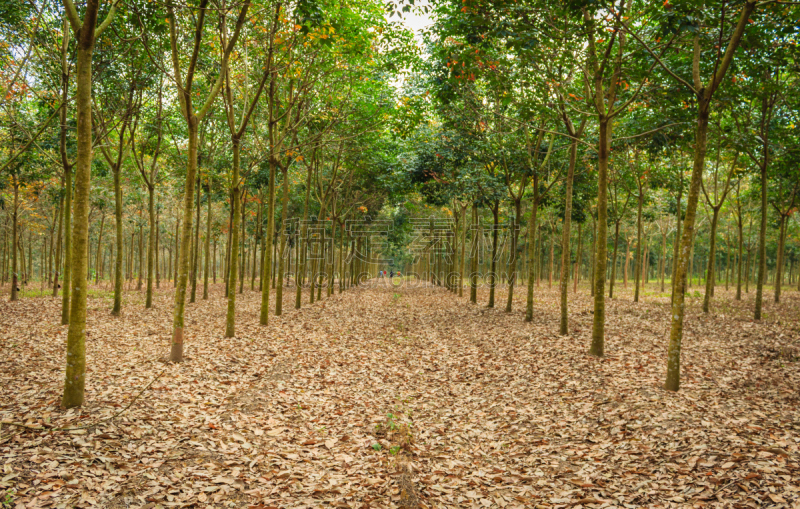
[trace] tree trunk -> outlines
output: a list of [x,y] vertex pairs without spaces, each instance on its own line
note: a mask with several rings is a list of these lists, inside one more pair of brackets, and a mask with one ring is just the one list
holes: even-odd
[[561,252],[560,295],[560,334],[565,335],[569,334],[568,320],[568,283],[570,268],[570,244],[572,201],[574,173],[577,157],[577,139],[573,139],[570,148],[568,172],[566,181],[564,218],[562,231]]
[[[305,196],[303,212],[303,220],[301,225],[301,229],[299,237],[297,241],[298,261],[297,265],[298,267],[297,273],[295,278],[296,282],[296,291],[295,308],[300,310],[302,297],[302,282],[305,275],[306,267],[306,254],[308,249],[308,245],[306,240],[307,234],[307,225],[309,209],[310,190],[312,173],[310,168],[307,173],[305,192]],[[353,274],[353,269],[350,274]]]
[[63,280],[62,285],[62,315],[61,324],[65,325],[69,324],[70,316],[70,311],[72,260],[73,253],[72,244],[72,223],[71,219],[72,201],[72,171],[68,166],[65,170],[65,186],[66,192],[65,196],[64,217],[64,252],[65,256]]
[[754,316],[754,320],[761,320],[762,314],[763,291],[766,275],[766,235],[768,206],[767,199],[767,163],[766,154],[760,168],[761,184],[761,218],[759,234],[758,255],[758,269]]
[[607,260],[607,184],[608,164],[611,136],[609,119],[601,116],[599,124],[598,183],[597,221],[596,244],[597,248],[594,281],[595,294],[592,336],[592,342],[589,353],[600,358],[604,355],[605,296],[605,283]]
[[477,288],[478,284],[477,280],[478,274],[478,249],[480,240],[480,236],[482,236],[482,229],[478,221],[478,213],[477,202],[474,201],[472,207],[473,225],[476,227],[473,231],[473,239],[471,251],[470,294],[470,302],[477,305]]
[[174,266],[171,272],[173,279],[173,287],[177,288],[179,276],[178,277],[179,255],[180,251],[181,231],[181,218],[177,216],[176,223],[175,240],[174,255],[175,261]]
[[498,235],[499,219],[499,201],[496,201],[493,205],[492,209],[493,219],[492,242],[492,248],[490,266],[490,286],[489,301],[487,307],[494,308],[496,280],[496,267]]
[[153,286],[155,274],[155,261],[156,239],[156,218],[154,196],[154,186],[148,185],[148,207],[149,229],[147,253],[147,272],[146,295],[146,309],[152,308],[153,302]]
[[18,180],[15,175],[12,175],[13,188],[14,192],[14,199],[12,217],[12,261],[11,270],[12,274],[11,281],[11,290],[10,301],[18,301],[18,274],[17,267],[18,263],[17,258],[18,242],[19,234],[18,230],[19,184]]
[[196,302],[196,294],[199,264],[199,253],[200,249],[199,245],[200,221],[200,173],[198,170],[196,180],[196,217],[194,221],[194,239],[192,245],[191,278],[192,276],[191,292],[190,303]]
[[241,192],[239,187],[240,173],[240,150],[239,139],[234,137],[233,142],[233,164],[230,188],[233,199],[230,247],[230,262],[227,281],[228,280],[226,326],[225,337],[229,338],[235,336],[235,309],[236,293],[235,288],[237,280],[238,270],[238,253],[239,247],[238,230],[240,215]]
[[192,227],[192,217],[195,189],[194,191],[197,169],[198,129],[198,118],[192,113],[187,113],[188,136],[187,167],[186,180],[183,201],[183,225],[181,233],[180,246],[177,256],[176,264],[177,276],[177,287],[175,293],[175,301],[173,319],[173,331],[170,358],[171,362],[179,362],[183,361],[184,339],[184,321],[186,294],[188,283],[189,261]]
[[577,292],[577,288],[580,277],[580,269],[582,258],[582,223],[578,223],[578,236],[577,251],[575,263],[574,279],[573,284],[573,293],[576,294]]
[[239,293],[242,294],[244,286],[244,278],[246,270],[246,262],[247,258],[246,253],[246,246],[245,242],[246,238],[246,192],[243,188],[242,193],[242,198],[240,198],[241,222],[241,240],[240,238],[241,246],[241,269],[239,273]]
[[635,287],[634,292],[634,302],[639,302],[640,288],[640,284],[642,277],[642,270],[645,269],[643,261],[642,238],[642,213],[644,197],[644,191],[643,186],[640,185],[637,203],[637,235],[634,266],[634,283]]
[[706,285],[704,299],[702,308],[704,313],[709,313],[709,308],[710,300],[713,295],[716,247],[716,234],[718,222],[719,207],[712,207],[712,218],[709,245],[709,252],[706,275]]
[[67,245],[72,244],[70,284],[64,286],[64,294],[73,293],[68,301],[64,301],[69,309],[69,327],[67,336],[65,386],[61,405],[68,409],[83,404],[86,368],[85,351],[87,297],[88,286],[86,277],[87,273],[88,221],[91,190],[90,186],[92,155],[92,56],[95,39],[95,28],[99,3],[89,2],[78,38],[78,54],[76,84],[77,125],[76,136],[77,140],[76,181],[74,210],[75,216],[73,235]]
[[[514,211],[515,213],[514,220],[511,226],[512,228],[512,232],[511,254],[512,258],[509,277],[509,285],[507,301],[505,312],[509,313],[512,311],[515,283],[516,283],[517,269],[517,250],[519,231],[519,219],[521,216],[521,196],[514,201]],[[463,224],[462,228],[466,226]]]
[[[286,244],[290,218],[288,216],[289,183],[288,176],[288,168],[281,168],[283,176],[282,195],[282,203],[280,241],[278,273],[276,293],[275,312],[276,316],[282,316],[283,287],[284,275],[285,269],[284,265],[286,257]],[[341,292],[341,284],[340,286],[340,294]]]
[[207,198],[207,217],[206,226],[205,249],[205,266],[203,286],[203,300],[208,300],[208,295],[210,264],[211,263],[210,256],[211,227],[212,219],[212,212],[211,203],[212,199],[211,176],[210,171],[207,179],[208,183]]
[[63,225],[63,209],[65,202],[64,194],[62,194],[59,199],[58,227],[57,234],[55,241],[56,245],[55,256],[54,260],[52,261],[54,269],[53,282],[53,295],[54,299],[58,295],[60,268],[62,253]]
[[680,389],[680,372],[681,346],[685,305],[686,278],[693,242],[696,212],[699,196],[701,180],[705,162],[710,100],[699,101],[696,133],[694,162],[680,247],[679,256],[676,260],[677,265],[675,286],[671,312],[671,327],[668,354],[667,375],[665,383],[665,390],[676,391]]
[[616,273],[618,262],[618,252],[620,220],[615,221],[615,232],[614,245],[612,257],[612,262],[610,279],[609,288],[609,298],[612,299],[614,298],[613,293],[614,288],[616,279]]
[[788,221],[788,215],[781,214],[780,216],[779,239],[776,266],[774,289],[774,303],[780,303],[781,290],[783,275],[784,252]]
[[671,303],[674,303],[676,283],[676,278],[678,262],[680,255],[680,245],[682,237],[682,217],[681,206],[683,186],[683,175],[681,171],[680,180],[676,206],[676,232],[673,249],[673,258],[671,282],[672,292],[671,299]]
[[268,325],[269,319],[269,305],[270,283],[272,272],[272,245],[274,236],[275,190],[276,169],[277,163],[271,153],[269,164],[270,169],[268,191],[267,228],[267,236],[265,240],[265,244],[266,248],[263,272],[264,276],[262,283],[262,289],[260,317],[260,325]]
[[98,238],[97,252],[96,257],[95,264],[96,268],[95,277],[95,285],[97,285],[100,278],[101,268],[102,270],[101,260],[102,238],[104,226],[105,215],[102,215]]

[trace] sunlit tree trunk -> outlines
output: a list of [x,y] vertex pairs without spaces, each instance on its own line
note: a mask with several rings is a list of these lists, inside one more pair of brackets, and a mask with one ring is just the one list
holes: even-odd
[[569,163],[566,182],[565,197],[565,210],[562,230],[561,249],[560,296],[560,334],[565,335],[569,334],[568,318],[568,284],[570,268],[570,240],[574,173],[577,157],[577,139],[573,138],[570,146]]
[[210,171],[207,178],[208,183],[207,198],[207,216],[206,227],[205,250],[205,265],[203,291],[203,300],[208,300],[208,295],[210,264],[211,263],[210,256],[211,227],[212,219],[212,210],[211,205],[212,199],[211,176]]
[[607,263],[607,215],[608,161],[611,137],[609,119],[600,115],[599,122],[598,180],[597,220],[596,237],[596,252],[594,282],[594,313],[593,318],[592,341],[590,349],[590,354],[601,357],[604,355],[605,298],[605,283]]
[[65,325],[69,324],[70,314],[71,282],[73,249],[72,248],[72,222],[71,218],[72,202],[72,172],[70,167],[65,167],[65,188],[66,192],[65,196],[64,217],[64,252],[65,256],[63,280],[62,285],[62,313],[61,324]]
[[[64,285],[64,294],[72,293],[71,298],[65,302],[69,310],[69,327],[67,335],[65,383],[62,404],[66,409],[83,405],[86,368],[85,350],[87,293],[88,288],[87,275],[87,257],[90,197],[90,187],[92,156],[92,57],[96,34],[95,29],[99,4],[90,0],[85,10],[83,21],[77,32],[77,63],[76,84],[77,127],[76,131],[77,145],[75,201],[74,206],[75,217],[73,234],[66,246],[73,248],[70,257],[70,285]],[[68,9],[72,12],[71,16],[77,17],[74,6],[69,5]],[[74,29],[79,22],[76,18],[73,22]],[[71,194],[68,188],[68,196],[71,203]],[[65,208],[70,209],[69,202]]]
[[11,270],[12,274],[11,279],[11,288],[10,301],[18,301],[18,260],[17,256],[19,235],[18,228],[19,189],[19,182],[16,176],[12,174],[12,185],[14,194],[14,198],[12,216],[12,259]]
[[783,275],[784,253],[788,216],[781,213],[779,223],[779,238],[777,256],[774,289],[774,303],[780,303],[781,290]]
[[227,300],[226,328],[225,337],[234,337],[235,333],[235,315],[236,293],[235,289],[238,271],[239,231],[240,209],[241,191],[239,187],[240,175],[240,149],[238,137],[233,137],[232,141],[233,147],[233,164],[230,188],[231,195],[233,199],[231,232],[230,245],[230,258],[228,276],[227,281],[228,285]]

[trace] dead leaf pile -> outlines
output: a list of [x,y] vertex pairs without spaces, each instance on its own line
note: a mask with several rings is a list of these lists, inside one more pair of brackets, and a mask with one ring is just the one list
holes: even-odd
[[[682,389],[676,394],[662,390],[669,322],[668,297],[652,296],[635,305],[624,290],[607,302],[606,357],[600,360],[586,354],[591,336],[591,299],[585,289],[570,298],[571,336],[558,336],[557,289],[537,288],[534,322],[523,322],[525,287],[516,295],[514,313],[472,305],[442,289],[354,289],[295,311],[293,292],[286,292],[285,315],[258,326],[260,293],[247,291],[237,298],[237,337],[224,339],[225,301],[218,286],[209,300],[186,306],[186,361],[178,366],[166,363],[172,319],[172,293],[163,288],[153,310],[143,310],[136,292],[127,293],[124,317],[110,317],[108,299],[89,299],[86,405],[78,410],[60,410],[66,328],[59,325],[60,301],[42,298],[0,303],[0,420],[47,427],[84,426],[116,414],[165,368],[165,372],[122,416],[73,432],[26,430],[4,426],[0,432],[0,494],[8,493],[13,507],[251,507],[255,508],[396,507],[401,501],[400,479],[406,471],[423,506],[484,508],[563,507],[764,507],[796,507],[800,498],[800,465],[798,292],[786,292],[782,305],[766,305],[772,318],[757,324],[747,319],[748,302],[738,303],[719,289],[714,313],[704,317],[692,301],[684,335]],[[479,302],[487,302],[486,290],[479,291]]]

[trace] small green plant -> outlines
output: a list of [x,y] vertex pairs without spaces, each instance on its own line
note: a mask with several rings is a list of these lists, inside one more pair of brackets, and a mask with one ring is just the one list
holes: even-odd
[[10,488],[3,494],[2,505],[2,509],[13,507],[14,503],[14,493]]
[[387,424],[390,430],[394,431],[398,428],[397,424],[395,422],[396,417],[393,413],[388,413],[387,416]]
[[375,443],[371,446],[375,451],[379,451],[382,449],[382,445],[379,443]]
[[392,455],[396,455],[399,451],[400,450],[400,446],[398,445],[394,446],[393,446],[389,449],[389,453]]

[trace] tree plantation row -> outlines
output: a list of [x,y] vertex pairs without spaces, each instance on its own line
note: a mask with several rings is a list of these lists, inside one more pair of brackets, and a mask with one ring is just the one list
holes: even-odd
[[[285,294],[294,295],[295,308],[379,280],[388,285],[430,284],[478,302],[479,286],[488,286],[488,306],[514,312],[514,288],[526,292],[524,321],[533,321],[537,286],[560,288],[560,335],[570,335],[570,292],[588,292],[593,300],[590,354],[604,357],[607,301],[629,286],[637,303],[651,295],[669,294],[671,305],[665,389],[678,391],[687,294],[703,297],[702,311],[713,312],[715,287],[735,288],[736,300],[752,297],[752,320],[764,320],[785,292],[800,291],[800,103],[797,91],[800,9],[796,2],[744,0],[711,2],[438,0],[422,5],[361,0],[195,0],[181,4],[138,0],[28,0],[0,4],[2,226],[1,279],[10,300],[48,296],[61,298],[61,323],[68,326],[63,407],[82,406],[86,380],[87,297],[110,295],[109,314],[125,314],[124,290],[143,291],[145,308],[154,307],[154,288],[175,287],[169,360],[180,363],[184,354],[186,305],[209,297],[209,286],[222,280],[226,302],[225,338],[237,336],[237,294],[260,291],[259,325],[269,326],[270,314],[282,315]],[[402,20],[409,12],[431,23],[415,33]]]

